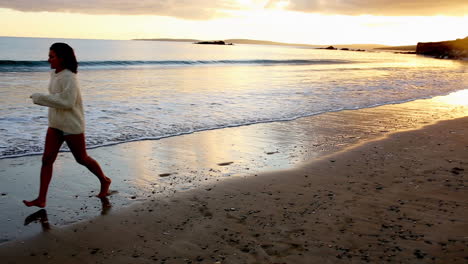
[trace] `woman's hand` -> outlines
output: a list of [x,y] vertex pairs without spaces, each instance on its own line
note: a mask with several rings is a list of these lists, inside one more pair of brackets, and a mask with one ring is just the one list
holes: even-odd
[[34,101],[32,102],[37,103],[38,98],[43,95],[40,93],[35,93],[31,95],[30,98]]

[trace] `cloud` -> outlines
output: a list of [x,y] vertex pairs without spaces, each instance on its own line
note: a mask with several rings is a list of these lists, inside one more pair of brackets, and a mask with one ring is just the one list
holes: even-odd
[[241,5],[229,0],[220,0],[216,1],[210,0],[140,0],[136,1],[126,0],[43,0],[39,1],[35,0],[0,0],[0,8],[7,8],[19,11],[28,12],[65,12],[70,13],[93,14],[134,15],[153,15],[177,17],[186,19],[205,20],[222,15],[224,10],[238,10],[242,8]]
[[468,15],[468,0],[377,0],[270,0],[265,7],[275,7],[280,5],[285,6],[285,9],[303,12],[328,14],[351,15],[365,15],[388,16],[427,16],[438,15],[461,16]]
[[138,15],[150,15],[167,16],[195,20],[207,20],[219,17],[228,16],[229,11],[255,9],[263,7],[267,9],[272,8],[277,8],[309,13],[352,15],[413,16],[448,15],[457,16],[463,16],[468,15],[468,0],[462,0],[344,0],[247,0],[243,1],[227,0],[140,0],[136,1],[126,0],[8,0],[0,0],[0,8],[6,8],[26,12],[59,12],[89,14]]

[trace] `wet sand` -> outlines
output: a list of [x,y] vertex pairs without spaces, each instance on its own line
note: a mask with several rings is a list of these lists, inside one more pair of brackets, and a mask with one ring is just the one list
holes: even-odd
[[370,142],[323,158],[295,169],[272,172],[249,177],[233,178],[201,190],[191,190],[158,201],[141,203],[103,217],[64,228],[53,228],[29,240],[7,244],[0,248],[2,263],[242,263],[466,263],[468,256],[468,205],[466,188],[468,165],[468,116],[428,126],[420,130],[397,133],[385,139]]
[[[430,99],[405,104],[334,113],[293,121],[211,131],[157,141],[137,142],[92,150],[91,154],[114,176],[118,193],[110,197],[111,209],[106,202],[92,197],[93,178],[73,162],[68,152],[61,154],[55,173],[59,175],[55,187],[51,187],[51,198],[46,212],[27,209],[13,203],[29,192],[35,195],[36,183],[25,186],[13,182],[7,192],[3,192],[1,203],[12,216],[9,221],[2,220],[2,224],[13,223],[19,227],[27,220],[35,230],[17,229],[28,235],[39,233],[28,240],[21,234],[0,246],[0,255],[5,263],[308,263],[318,262],[333,263],[377,263],[382,262],[463,263],[467,261],[468,230],[466,188],[466,171],[468,167],[468,118],[445,121],[419,130],[391,134],[397,131],[412,130],[439,120],[467,116],[466,107],[451,104],[445,105]],[[5,175],[35,177],[40,157],[35,156],[0,161]],[[131,201],[141,202],[128,207],[117,209]],[[76,223],[80,218],[89,220]]]

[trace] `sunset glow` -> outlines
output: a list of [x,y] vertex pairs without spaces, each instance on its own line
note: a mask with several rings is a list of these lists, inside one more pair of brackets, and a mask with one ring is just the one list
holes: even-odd
[[187,4],[180,8],[177,1],[169,1],[165,4],[155,4],[145,1],[139,6],[128,8],[121,6],[122,12],[111,6],[112,1],[97,1],[94,9],[86,9],[82,5],[72,4],[59,8],[53,5],[54,1],[42,1],[41,6],[33,7],[36,2],[24,0],[12,2],[0,0],[0,36],[108,39],[161,38],[188,38],[209,40],[235,38],[266,40],[293,43],[316,44],[348,44],[367,43],[393,45],[413,45],[420,42],[448,40],[466,37],[468,24],[467,4],[457,1],[448,1],[453,7],[432,11],[431,6],[432,1],[411,1],[426,6],[419,11],[412,11],[401,8],[402,4],[383,12],[375,2],[367,7],[347,7],[321,3],[309,4],[316,1],[276,1],[256,0],[212,1],[198,0],[191,6]]

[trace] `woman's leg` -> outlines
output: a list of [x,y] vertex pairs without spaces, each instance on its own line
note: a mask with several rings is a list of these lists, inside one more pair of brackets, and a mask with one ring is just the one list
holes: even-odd
[[62,132],[52,128],[48,128],[46,136],[44,154],[43,152],[42,163],[40,178],[40,185],[39,194],[38,198],[32,201],[23,201],[26,206],[37,206],[43,208],[46,204],[46,198],[48,190],[49,185],[52,177],[53,168],[53,164],[56,159],[58,153],[60,148],[63,143],[64,139]]
[[93,159],[87,155],[84,134],[77,134],[75,135],[68,135],[64,136],[66,142],[71,151],[75,158],[78,163],[87,167],[93,174],[97,176],[101,184],[100,193],[96,196],[101,197],[109,196],[109,187],[111,183],[111,179],[105,176],[99,164]]

